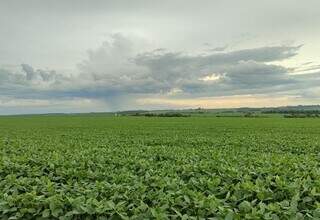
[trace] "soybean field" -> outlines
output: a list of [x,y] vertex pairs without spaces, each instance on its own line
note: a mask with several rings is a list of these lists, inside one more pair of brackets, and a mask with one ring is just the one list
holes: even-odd
[[139,117],[80,114],[76,115],[8,116],[0,118],[0,219],[7,219],[228,219],[320,219],[320,118],[274,118],[182,117]]

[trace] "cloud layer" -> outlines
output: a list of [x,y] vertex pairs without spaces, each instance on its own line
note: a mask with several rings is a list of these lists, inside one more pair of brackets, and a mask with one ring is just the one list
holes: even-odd
[[[76,74],[61,73],[51,70],[34,69],[30,64],[23,64],[14,70],[4,68],[0,69],[0,87],[2,100],[9,97],[12,99],[67,100],[91,99],[106,103],[106,110],[114,110],[143,107],[147,109],[153,100],[187,100],[191,98],[238,96],[256,95],[271,96],[277,95],[305,98],[320,98],[317,93],[320,83],[320,72],[318,67],[307,64],[298,68],[288,68],[277,63],[287,60],[297,55],[302,46],[273,46],[227,51],[225,47],[223,50],[211,50],[200,53],[191,53],[171,51],[164,49],[157,49],[149,51],[141,52],[144,40],[128,38],[121,34],[112,34],[109,40],[105,42],[97,49],[89,50],[87,58],[78,64],[78,70]],[[308,70],[303,74],[295,74],[302,70]]]

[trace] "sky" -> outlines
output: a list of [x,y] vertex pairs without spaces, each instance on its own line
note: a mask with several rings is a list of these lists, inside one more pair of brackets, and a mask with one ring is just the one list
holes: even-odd
[[248,0],[164,0],[160,1],[140,0],[50,0],[0,0],[0,114],[20,114],[66,112],[97,112],[142,109],[225,108],[234,107],[252,107],[320,104],[320,0],[270,0],[266,1]]

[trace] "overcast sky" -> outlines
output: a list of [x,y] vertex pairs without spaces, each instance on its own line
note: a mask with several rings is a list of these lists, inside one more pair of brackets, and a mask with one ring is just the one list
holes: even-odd
[[0,0],[0,114],[109,111],[136,109],[209,108],[255,106],[277,106],[303,104],[320,104],[320,0],[270,0],[266,1],[248,0],[164,0],[160,1],[142,0],[119,0],[115,1],[103,0]]

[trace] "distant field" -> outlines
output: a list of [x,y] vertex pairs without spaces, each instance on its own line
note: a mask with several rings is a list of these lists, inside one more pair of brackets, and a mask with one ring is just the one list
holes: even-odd
[[195,219],[199,216],[206,219],[320,219],[320,118],[284,118],[198,117],[118,117],[98,115],[84,115],[62,116],[30,116],[0,117],[0,218],[5,219],[171,219]]

